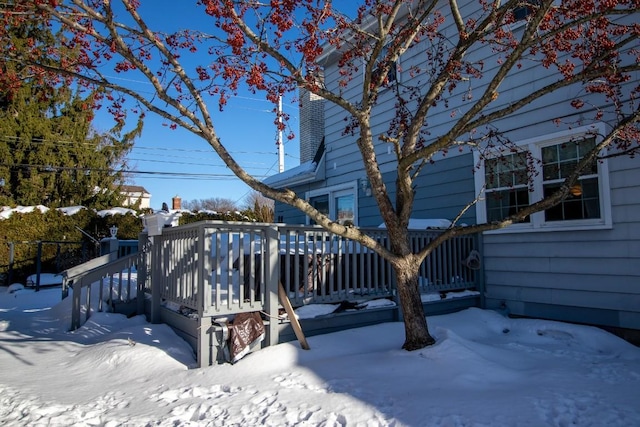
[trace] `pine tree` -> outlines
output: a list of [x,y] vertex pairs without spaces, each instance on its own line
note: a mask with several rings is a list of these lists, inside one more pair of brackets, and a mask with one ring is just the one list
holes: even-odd
[[[81,87],[68,85],[64,80],[53,80],[42,74],[33,73],[29,67],[18,66],[16,62],[3,62],[0,72],[0,187],[0,205],[28,205],[43,204],[49,207],[80,205],[98,209],[118,205],[122,198],[118,190],[124,179],[125,155],[131,150],[134,138],[139,134],[140,126],[128,133],[122,133],[121,123],[105,133],[97,132],[92,124],[95,114],[94,109],[102,94],[97,91],[88,91]],[[35,26],[32,21],[21,21],[19,26],[12,24],[4,28],[3,37],[10,37],[13,54],[19,56],[29,55],[29,49],[36,44],[53,44],[61,35],[54,36],[48,28]],[[74,51],[67,51],[67,57],[73,59]],[[13,86],[12,81],[21,83]]]

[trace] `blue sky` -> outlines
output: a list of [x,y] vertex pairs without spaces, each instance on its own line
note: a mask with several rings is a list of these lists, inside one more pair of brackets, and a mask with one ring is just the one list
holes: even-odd
[[[164,201],[171,207],[171,198],[177,195],[184,201],[198,199],[221,198],[231,199],[241,205],[251,190],[228,170],[206,141],[182,129],[170,130],[159,117],[149,113],[146,118],[142,135],[136,141],[133,149],[128,157],[132,173],[128,183],[145,187],[151,194],[151,206],[158,210]],[[256,95],[234,97],[222,113],[217,112],[215,122],[216,130],[223,143],[241,165],[251,174],[260,178],[278,173],[277,133],[273,122],[275,117],[270,103]],[[287,141],[285,136],[285,170],[299,165],[298,120],[297,104],[283,102],[283,110],[290,115],[290,126],[296,135],[295,140]],[[109,116],[102,119],[106,125],[113,119]]]
[[[127,184],[144,186],[151,194],[151,207],[158,210],[165,201],[170,207],[172,197],[179,196],[184,201],[198,199],[221,198],[231,199],[241,205],[251,190],[228,170],[206,141],[182,129],[170,130],[165,120],[149,112],[146,117],[142,136],[138,138],[128,158],[131,174]],[[217,134],[227,149],[241,166],[257,178],[262,178],[278,173],[277,132],[274,123],[275,118],[274,105],[267,101],[263,93],[241,92],[237,97],[230,99],[223,112],[218,111],[217,101],[211,101],[210,110],[214,116],[214,125]],[[182,3],[178,14],[174,3],[169,0],[156,0],[152,2],[142,2],[139,11],[152,30],[170,32],[185,28],[214,32],[211,18],[189,1]],[[290,116],[289,127],[297,137],[288,142],[284,131],[285,151],[285,170],[299,165],[299,144],[297,135],[299,127],[297,102],[292,98],[298,94],[292,94],[283,100],[283,111]],[[132,72],[121,76],[120,80],[140,91],[144,91],[148,84]],[[107,113],[99,112],[95,124],[98,130],[108,130],[113,124],[113,118]],[[202,50],[202,56],[191,58],[184,57],[186,69],[198,64],[204,65],[212,59],[207,58],[206,50]]]

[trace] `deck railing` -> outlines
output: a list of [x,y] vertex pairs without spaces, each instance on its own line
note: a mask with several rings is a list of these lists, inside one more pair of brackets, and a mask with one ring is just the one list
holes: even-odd
[[[328,303],[348,300],[379,297],[390,297],[394,295],[395,281],[391,266],[376,253],[356,242],[348,240],[317,227],[294,226],[275,224],[231,223],[216,221],[206,221],[180,227],[163,229],[160,235],[154,236],[149,252],[155,304],[169,303],[195,312],[200,316],[222,316],[241,312],[277,310],[277,285],[281,282],[295,307],[311,303]],[[477,246],[477,236],[456,236],[437,248],[423,263],[420,270],[420,286],[422,292],[443,292],[454,289],[475,288],[479,274],[465,265],[464,260]],[[420,231],[411,233],[411,243],[414,248],[422,247],[437,236],[441,231]],[[371,229],[364,232],[388,246],[386,229]]]
[[[152,323],[167,323],[194,348],[199,367],[217,362],[223,353],[226,319],[238,313],[259,311],[266,315],[266,345],[277,344],[288,325],[279,316],[279,285],[283,288],[294,307],[315,303],[359,302],[366,299],[395,298],[395,276],[389,263],[371,249],[317,227],[211,221],[206,221],[183,226],[158,229],[151,236],[145,233],[139,235],[138,252],[114,260],[116,252],[64,272],[63,292],[72,291],[71,329],[77,329],[94,311],[111,310],[148,315]],[[419,274],[420,290],[426,293],[443,293],[453,290],[480,289],[481,274],[469,265],[469,255],[478,248],[477,236],[457,236],[436,248],[421,265]],[[389,307],[375,313],[361,310],[362,316],[352,316],[350,325],[369,324],[389,318]],[[411,233],[411,245],[416,251],[437,237],[440,231],[417,231]],[[362,230],[385,246],[389,244],[386,229]],[[345,327],[344,319],[336,318],[335,327]],[[392,319],[400,314],[394,306]],[[426,300],[440,299],[437,295]]]
[[[139,251],[118,259],[106,255],[63,272],[62,294],[65,298],[71,289],[72,305],[70,330],[75,330],[88,320],[93,311],[112,311],[116,304],[137,301],[136,311],[144,312],[144,298],[136,298],[144,294],[145,277],[147,258],[145,253]],[[105,305],[110,306],[108,310]]]
[[[86,321],[92,309],[103,310],[103,300],[125,302],[137,296],[150,295],[152,321],[159,321],[160,307],[164,305],[196,314],[200,317],[220,317],[243,312],[260,311],[275,315],[278,311],[278,285],[282,284],[294,307],[312,303],[329,303],[395,296],[395,278],[390,264],[375,252],[359,244],[317,227],[211,221],[206,221],[173,228],[164,228],[160,235],[150,236],[142,234],[138,243],[139,251],[104,265],[108,261],[105,256],[83,266],[64,272],[63,293],[71,289],[73,293],[72,329],[80,326],[83,312]],[[433,293],[478,288],[479,272],[468,267],[464,260],[478,246],[477,235],[456,237],[442,244],[431,253],[420,267],[419,282],[421,291]],[[440,231],[412,231],[410,244],[416,250],[436,238]],[[366,234],[388,246],[387,232],[383,229],[366,229]],[[139,313],[144,311],[144,298],[138,298]]]

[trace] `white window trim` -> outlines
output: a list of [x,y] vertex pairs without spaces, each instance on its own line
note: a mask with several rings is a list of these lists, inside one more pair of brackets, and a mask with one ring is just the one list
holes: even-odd
[[[484,233],[490,234],[531,232],[612,229],[611,194],[608,165],[606,159],[598,163],[598,178],[601,219],[572,220],[544,222],[544,210],[531,215],[530,222],[514,224],[502,229],[489,231]],[[536,159],[541,159],[541,148],[546,146],[553,145],[572,139],[595,133],[597,144],[606,130],[603,123],[596,124],[550,134],[521,141],[516,143],[517,147],[527,148]],[[487,222],[486,207],[486,202],[484,194],[485,174],[484,162],[480,162],[480,157],[478,151],[474,149],[474,164],[481,164],[474,176],[476,194],[483,194],[476,206],[476,219],[478,224],[483,224]],[[534,202],[542,199],[543,191],[542,175],[540,173],[534,180],[530,201]]]
[[[335,194],[339,192],[343,192],[347,191],[353,193],[354,197],[354,225],[358,225],[359,216],[358,213],[358,181],[356,180],[348,183],[325,187],[319,189],[307,191],[305,194],[305,198],[308,202],[314,197],[328,195],[329,203],[329,211],[331,220],[336,220],[336,218],[331,218],[335,212]],[[309,216],[305,216],[305,221],[308,226],[311,222]]]

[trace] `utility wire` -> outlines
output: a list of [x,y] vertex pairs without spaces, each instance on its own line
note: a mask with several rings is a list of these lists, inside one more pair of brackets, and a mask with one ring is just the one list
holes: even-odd
[[[49,142],[63,146],[67,145],[68,146],[87,145],[92,147],[102,145],[98,143],[84,142],[78,142],[63,140],[59,140],[39,138],[33,138],[19,137],[7,135],[0,135],[0,140],[4,140],[8,142],[17,142],[21,140],[24,142],[37,145]],[[130,151],[139,150],[173,152],[203,153],[216,154],[212,149],[191,149],[176,147],[168,147],[135,145],[134,143]],[[242,155],[276,155],[276,152],[252,151],[229,151],[232,156]],[[290,141],[284,141],[285,144],[292,142]]]
[[[31,168],[40,169],[51,172],[58,171],[75,171],[113,173],[117,173],[154,176],[177,177],[216,179],[238,179],[234,174],[215,174],[199,173],[177,172],[150,171],[132,170],[101,169],[95,168],[68,167],[45,165],[21,164],[13,164],[2,162],[0,166],[3,166],[17,168]],[[253,175],[258,179],[266,178],[269,175]]]
[[[127,160],[132,161],[159,163],[169,164],[184,165],[203,166],[210,167],[227,168],[227,166],[223,164],[222,165],[208,164],[202,163],[182,162],[165,160],[149,159],[127,158]],[[251,169],[259,169],[268,170],[268,167],[250,166]],[[264,165],[264,163],[257,163],[261,165]]]

